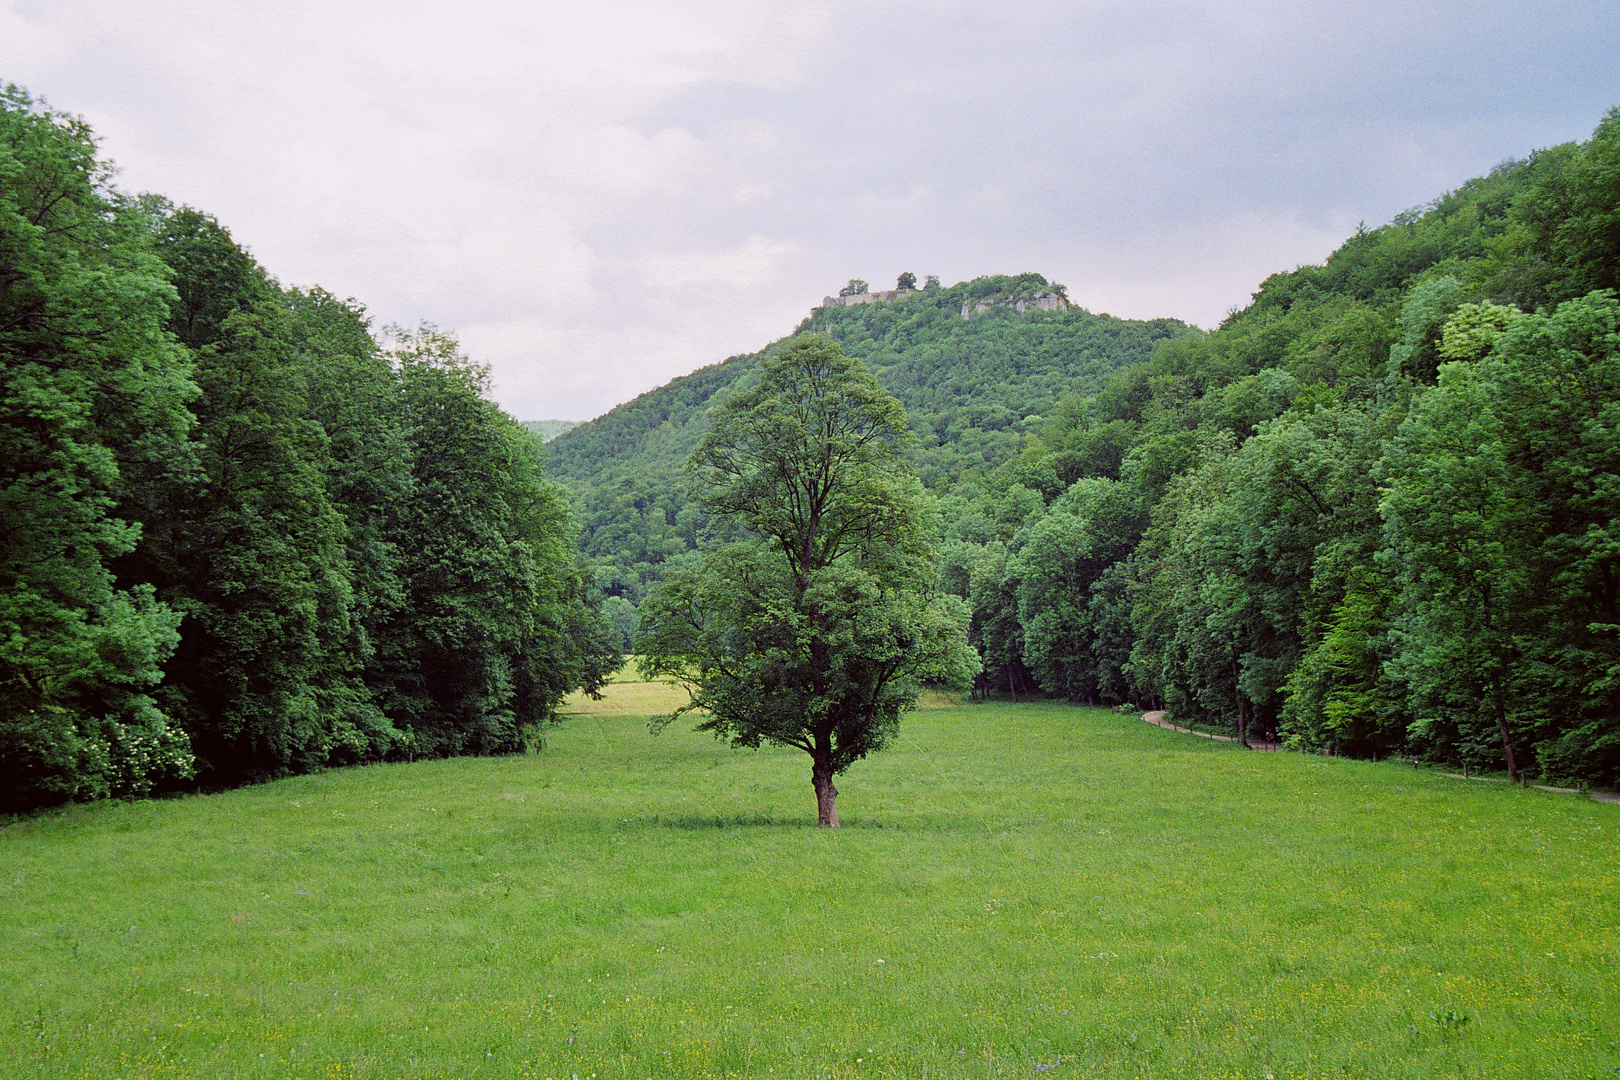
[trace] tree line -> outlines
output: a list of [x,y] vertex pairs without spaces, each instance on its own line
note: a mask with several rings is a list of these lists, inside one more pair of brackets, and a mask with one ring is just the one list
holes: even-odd
[[[983,694],[1045,694],[1101,704],[1167,705],[1183,721],[1276,735],[1299,749],[1378,757],[1396,754],[1526,776],[1620,785],[1620,222],[1620,112],[1610,111],[1586,143],[1558,146],[1506,164],[1379,228],[1361,228],[1323,263],[1274,275],[1215,331],[1111,320],[1082,311],[1017,313],[995,301],[1048,283],[1037,275],[979,280],[886,303],[820,310],[798,330],[834,339],[905,405],[917,438],[913,456],[939,523],[939,586],[968,602]],[[589,558],[627,626],[649,585],[694,565],[697,550],[724,538],[682,485],[680,465],[707,431],[716,403],[747,390],[759,357],[738,357],[653,392],[556,440],[558,459],[584,507]],[[966,299],[990,301],[991,310],[967,323],[954,314]]]
[[9,811],[79,799],[238,783],[338,764],[452,754],[513,752],[537,741],[566,692],[598,686],[621,658],[589,572],[580,564],[566,493],[545,479],[541,443],[488,400],[488,372],[432,326],[375,334],[361,305],[318,289],[283,288],[208,214],[155,197],[119,193],[89,127],[8,85],[0,94],[0,796]]

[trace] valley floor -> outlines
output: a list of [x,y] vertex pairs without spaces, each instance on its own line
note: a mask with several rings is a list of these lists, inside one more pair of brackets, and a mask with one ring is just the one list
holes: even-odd
[[1246,751],[1101,710],[1054,704],[938,706],[907,715],[897,744],[840,778],[843,831],[816,830],[808,763],[797,751],[739,752],[677,727],[651,737],[644,719],[671,702],[665,688],[621,681],[602,702],[581,701],[541,755],[348,769],[205,797],[78,808],[0,829],[0,1074],[9,1077],[457,1078],[848,1077],[1593,1077],[1620,1069],[1620,807],[1548,792],[1463,782],[1397,765]]

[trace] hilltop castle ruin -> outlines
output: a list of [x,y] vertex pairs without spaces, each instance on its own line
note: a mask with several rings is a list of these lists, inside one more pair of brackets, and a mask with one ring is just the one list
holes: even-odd
[[[966,320],[998,308],[1011,308],[1021,314],[1029,310],[1065,312],[1070,305],[1060,291],[1038,291],[1033,293],[1018,293],[1010,295],[998,295],[964,302],[961,309],[961,317]],[[897,288],[873,292],[869,291],[825,297],[820,305],[812,309],[812,315],[823,309],[897,300],[917,294],[923,290],[912,288]]]

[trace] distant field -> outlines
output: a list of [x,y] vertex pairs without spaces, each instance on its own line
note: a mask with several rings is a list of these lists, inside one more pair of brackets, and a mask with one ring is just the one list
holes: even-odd
[[622,681],[553,734],[543,755],[342,770],[209,797],[82,808],[0,830],[0,1076],[300,1078],[1017,1077],[1612,1077],[1620,1067],[1620,806],[1445,778],[1406,767],[1243,751],[1098,710],[1037,704],[937,707],[908,716],[899,744],[841,779],[842,832],[816,830],[807,759],[795,751],[736,752],[682,729],[648,736],[643,717],[670,701],[670,690]]

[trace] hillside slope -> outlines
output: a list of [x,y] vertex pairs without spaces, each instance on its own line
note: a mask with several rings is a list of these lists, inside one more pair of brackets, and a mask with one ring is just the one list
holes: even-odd
[[[870,366],[884,386],[905,405],[919,441],[916,462],[925,483],[940,489],[981,482],[1018,457],[1061,397],[1096,390],[1113,370],[1148,359],[1159,341],[1197,332],[1177,320],[1132,321],[1094,314],[1072,305],[1063,310],[1018,309],[1021,301],[1063,293],[1039,274],[982,278],[948,287],[931,287],[891,301],[817,309],[794,333],[827,333]],[[708,425],[713,400],[751,372],[761,355],[782,345],[778,341],[759,353],[736,356],[670,382],[550,441],[550,475],[572,488],[582,501],[582,547],[608,592],[637,603],[665,561],[697,546],[699,511],[687,503],[681,468]]]

